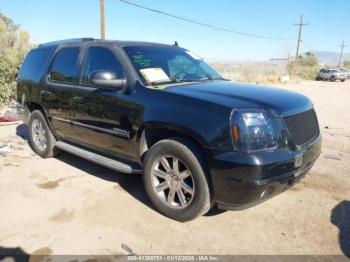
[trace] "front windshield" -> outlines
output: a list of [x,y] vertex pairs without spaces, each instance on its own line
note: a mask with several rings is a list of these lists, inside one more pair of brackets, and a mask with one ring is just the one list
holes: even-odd
[[122,48],[124,49],[137,72],[146,84],[151,85],[163,83],[192,82],[195,81],[206,81],[219,79],[223,79],[222,76],[200,58],[196,56],[184,49],[176,47],[156,46],[127,46]]

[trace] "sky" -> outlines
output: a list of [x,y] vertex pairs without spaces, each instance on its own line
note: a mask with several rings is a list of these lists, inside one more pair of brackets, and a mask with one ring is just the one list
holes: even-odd
[[[286,40],[259,39],[215,30],[147,11],[128,5],[117,0],[105,0],[106,16],[106,39],[131,40],[158,42],[172,44],[176,40],[180,45],[209,60],[228,61],[260,61],[272,58],[282,58],[295,55],[298,27],[292,24],[299,22],[300,14],[304,14],[304,21],[310,24],[303,28],[302,37],[301,52],[312,51],[329,51],[340,52],[339,46],[344,39],[349,47],[344,52],[350,52],[350,0],[344,0],[129,0],[135,3],[191,19],[248,33],[278,37]],[[99,0],[0,0],[0,11],[12,19],[30,33],[33,42],[40,43],[70,38],[87,37],[99,38],[100,29]]]

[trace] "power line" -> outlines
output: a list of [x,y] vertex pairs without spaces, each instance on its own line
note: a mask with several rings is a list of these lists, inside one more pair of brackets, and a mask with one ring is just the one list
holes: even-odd
[[146,10],[153,12],[170,17],[180,20],[188,22],[212,29],[226,32],[245,36],[250,37],[258,38],[276,40],[288,40],[284,38],[270,36],[247,33],[239,31],[234,30],[229,28],[217,26],[192,19],[176,15],[159,10],[158,10],[151,8],[132,2],[125,0],[117,0],[119,1],[125,4],[126,4]]

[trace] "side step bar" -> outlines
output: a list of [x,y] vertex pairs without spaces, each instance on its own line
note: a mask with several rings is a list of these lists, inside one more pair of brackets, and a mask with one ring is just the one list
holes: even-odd
[[61,141],[59,141],[54,145],[58,148],[64,151],[66,151],[77,156],[91,161],[95,163],[111,169],[115,170],[119,172],[131,174],[140,174],[143,172],[141,168],[135,165],[132,165],[125,163],[106,157],[100,155],[86,150],[69,144]]

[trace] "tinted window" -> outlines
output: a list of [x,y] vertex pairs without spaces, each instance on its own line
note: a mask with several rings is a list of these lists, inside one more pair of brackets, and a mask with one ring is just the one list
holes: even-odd
[[92,73],[98,71],[108,71],[116,73],[117,77],[120,79],[125,78],[123,69],[119,62],[111,51],[105,48],[101,47],[93,47],[88,50],[88,52],[86,60],[86,64],[83,75],[83,84],[89,84],[89,79]]
[[34,82],[38,82],[41,78],[44,67],[49,55],[51,50],[49,49],[35,49],[37,50],[33,50],[29,53],[22,66],[18,77],[19,80],[30,80]]
[[63,48],[56,55],[50,70],[50,79],[54,81],[69,83],[75,82],[78,77],[78,66],[79,48]]

